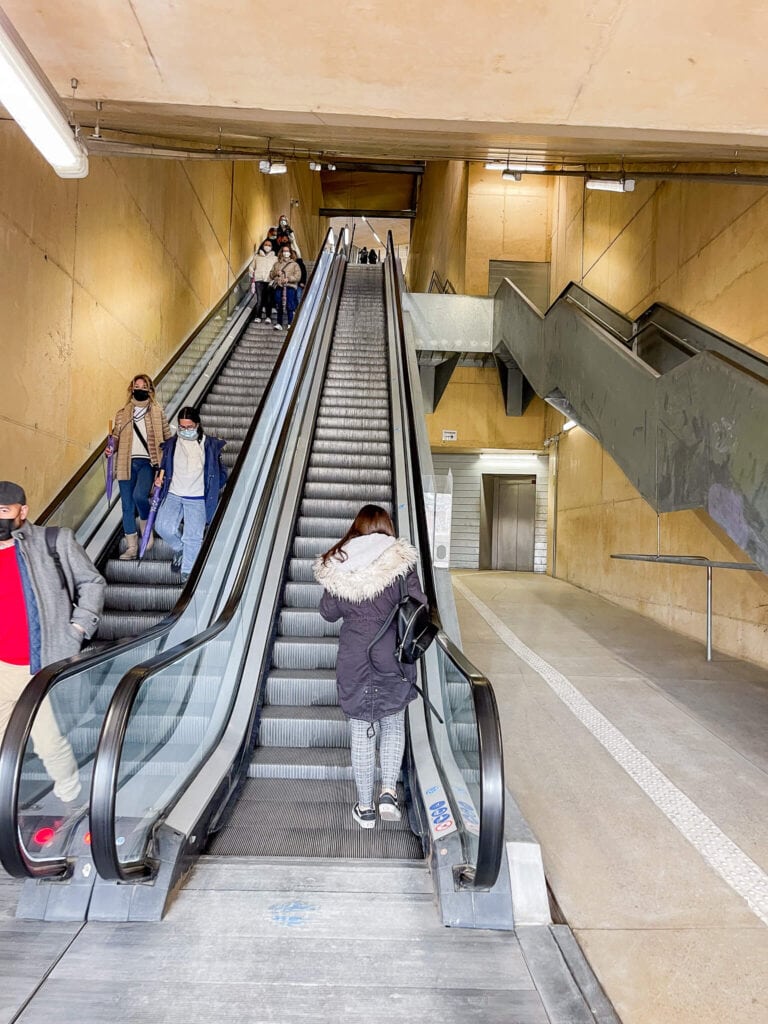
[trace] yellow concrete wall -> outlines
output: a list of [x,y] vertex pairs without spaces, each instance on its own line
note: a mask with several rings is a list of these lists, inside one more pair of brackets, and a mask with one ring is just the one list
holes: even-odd
[[[298,166],[283,177],[265,177],[250,163],[91,158],[88,179],[64,182],[55,175],[11,121],[0,122],[0,262],[0,332],[4,378],[0,420],[3,442],[0,452],[0,476],[24,483],[33,515],[42,509],[106,435],[108,420],[123,400],[128,379],[137,371],[156,373],[227,288],[266,228],[283,211],[289,214],[305,251],[312,254],[323,231],[315,212],[320,204],[318,177]],[[288,206],[291,197],[301,200],[298,209]]]
[[472,163],[469,172],[467,207],[466,292],[475,295],[488,295],[488,269],[490,260],[505,260],[547,262],[550,258],[550,229],[553,194],[553,178],[544,176],[523,175],[521,182],[508,182],[503,180],[499,171],[486,171],[482,164]]
[[[751,347],[768,353],[768,306],[763,299],[768,289],[768,188],[682,182],[639,182],[633,194],[585,193],[581,180],[560,179],[556,183],[552,228],[552,297],[571,280],[577,280],[622,311],[636,315],[656,300],[663,301]],[[560,445],[557,575],[643,613],[687,635],[704,638],[705,578],[702,570],[672,566],[619,563],[609,557],[612,552],[656,552],[657,518],[606,453],[580,430],[569,432]],[[765,576],[715,570],[714,603],[714,642],[718,649],[768,665],[765,633],[768,622],[768,581]],[[661,547],[663,552],[699,554],[720,560],[744,560],[745,556],[703,512],[685,511],[661,517]]]
[[[506,417],[497,371],[491,368],[457,367],[434,413],[426,416],[430,445],[434,449],[460,451],[487,448],[526,450],[540,450],[544,440],[545,417],[547,405],[535,396],[522,417]],[[443,442],[442,430],[457,430],[457,442]]]
[[440,161],[428,163],[422,182],[418,202],[418,212],[413,224],[407,270],[407,282],[410,291],[427,291],[433,271],[437,271],[443,281],[449,280],[459,294],[465,291],[465,262],[467,230],[467,164],[460,161]]

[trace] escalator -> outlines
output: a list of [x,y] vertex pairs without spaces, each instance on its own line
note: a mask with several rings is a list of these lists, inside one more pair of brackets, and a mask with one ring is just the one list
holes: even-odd
[[[373,859],[426,859],[445,925],[511,928],[511,900],[504,848],[504,785],[499,720],[491,687],[442,631],[420,666],[420,682],[434,710],[419,698],[407,708],[407,745],[399,795],[408,810],[402,821],[364,832],[352,821],[353,788],[346,721],[336,704],[334,669],[338,627],[324,622],[317,611],[320,590],[311,577],[312,559],[343,535],[362,503],[373,500],[392,510],[399,534],[417,544],[426,591],[439,621],[438,600],[429,551],[415,422],[417,366],[403,336],[393,249],[384,268],[346,267],[330,291],[328,319],[318,346],[309,359],[267,468],[268,480],[247,532],[237,577],[220,616],[207,629],[131,669],[117,685],[101,731],[94,770],[90,814],[93,860],[99,875],[87,915],[92,920],[155,920],[161,917],[171,893],[203,850],[227,856],[341,858],[350,870]],[[184,694],[171,708],[164,704],[167,693]]]
[[[243,440],[261,400],[284,342],[283,336],[276,336],[269,326],[251,319],[226,360],[208,388],[199,406],[203,426],[206,433],[224,439],[227,443],[222,454],[223,462],[231,473],[241,450]],[[138,635],[160,622],[176,605],[182,590],[180,579],[171,569],[172,551],[158,536],[142,561],[119,561],[119,553],[125,549],[125,539],[120,537],[110,544],[108,554],[97,565],[107,581],[105,605],[96,636],[97,640],[114,640]]]
[[335,666],[340,623],[326,623],[317,611],[322,591],[312,575],[313,560],[342,537],[362,505],[375,502],[392,514],[392,466],[389,385],[382,267],[348,266],[290,551],[265,684],[258,743],[248,768],[248,778],[236,808],[209,845],[209,853],[231,855],[422,858],[421,843],[404,822],[382,822],[375,831],[362,832],[349,813],[356,799],[350,760],[348,723],[336,701]]
[[[46,523],[71,526],[96,562],[101,551],[107,550],[112,604],[103,633],[124,638],[83,652],[79,657],[47,667],[34,677],[17,703],[0,750],[0,861],[11,875],[35,879],[72,878],[74,861],[82,854],[89,861],[88,792],[99,733],[115,687],[130,668],[206,628],[224,603],[243,556],[243,525],[262,499],[268,478],[264,469],[281,427],[303,351],[312,347],[316,321],[322,309],[335,260],[333,232],[329,232],[290,333],[286,337],[259,325],[246,326],[251,315],[245,288],[234,301],[231,295],[201,329],[202,339],[184,353],[187,365],[176,369],[172,395],[159,389],[159,399],[171,415],[186,403],[201,406],[204,428],[228,439],[231,476],[188,583],[181,591],[169,578],[168,554],[159,540],[141,565],[111,558],[120,521],[119,500],[108,507],[103,494],[103,461],[97,456],[59,503],[45,512]],[[42,705],[51,702],[62,730],[72,744],[80,769],[83,796],[72,805],[63,805],[52,795],[51,784],[32,750],[29,732]],[[34,885],[25,891],[20,913],[35,917],[85,915],[94,879],[91,866],[85,868],[79,895],[64,887]],[[146,710],[161,719],[181,708],[193,709],[182,686]],[[155,594],[164,591],[171,614],[158,608]],[[138,637],[124,637],[132,627],[144,630]]]

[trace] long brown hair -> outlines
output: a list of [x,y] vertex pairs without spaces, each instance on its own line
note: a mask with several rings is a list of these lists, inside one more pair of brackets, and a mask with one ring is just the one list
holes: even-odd
[[145,380],[149,394],[150,405],[155,399],[155,386],[151,377],[145,373],[140,373],[135,375],[134,375],[129,384],[127,392],[129,403],[131,400],[135,382],[140,379]]
[[347,557],[346,553],[342,550],[348,541],[356,537],[374,534],[383,534],[391,537],[395,536],[394,525],[390,516],[385,509],[380,506],[372,504],[366,504],[360,509],[347,533],[340,540],[321,556],[324,565],[331,558],[339,554],[339,561],[345,561]]

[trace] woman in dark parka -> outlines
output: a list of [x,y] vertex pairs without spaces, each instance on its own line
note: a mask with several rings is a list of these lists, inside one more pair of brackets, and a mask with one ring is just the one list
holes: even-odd
[[376,756],[376,728],[381,732],[380,752],[382,788],[377,805],[383,820],[398,820],[401,814],[396,795],[396,784],[402,761],[405,737],[404,709],[415,697],[416,665],[399,664],[395,656],[396,626],[394,622],[368,654],[368,648],[400,598],[399,578],[405,578],[409,594],[427,605],[416,571],[417,552],[406,540],[396,538],[391,518],[381,506],[363,505],[346,535],[314,563],[314,576],[324,588],[319,610],[326,621],[342,620],[336,669],[339,705],[350,720],[352,766],[359,798],[352,815],[362,828],[374,828],[376,819],[373,797]]

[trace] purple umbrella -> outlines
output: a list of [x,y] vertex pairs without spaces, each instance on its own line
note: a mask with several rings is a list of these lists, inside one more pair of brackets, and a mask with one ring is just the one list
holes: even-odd
[[151,499],[150,508],[144,530],[141,539],[139,554],[139,559],[143,558],[152,533],[154,523],[160,503],[160,495],[162,488],[164,473],[162,470],[157,476],[151,494]]
[[111,501],[113,488],[114,472],[114,460],[117,448],[118,441],[118,437],[112,433],[112,422],[110,419],[109,426],[110,433],[107,440],[106,485],[106,494],[108,505]]

